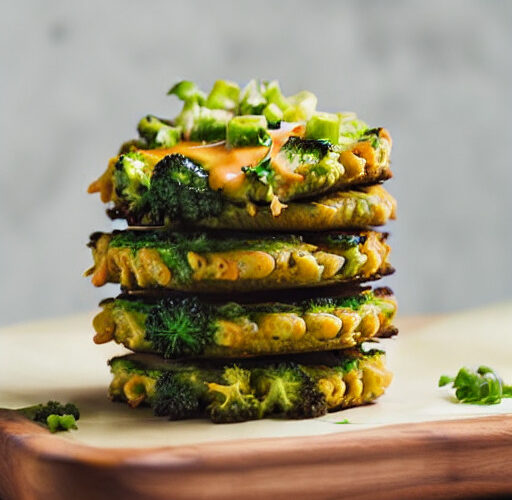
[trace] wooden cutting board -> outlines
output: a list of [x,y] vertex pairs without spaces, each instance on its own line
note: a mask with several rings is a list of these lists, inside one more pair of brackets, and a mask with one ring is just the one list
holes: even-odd
[[[170,422],[152,417],[148,411],[140,411],[107,402],[104,392],[109,376],[104,361],[120,350],[113,345],[105,349],[91,344],[90,315],[0,329],[0,406],[16,407],[53,398],[76,401],[83,412],[78,431],[55,435],[9,411],[0,411],[0,497],[4,499],[178,499],[281,499],[472,498],[493,495],[512,496],[512,400],[490,407],[454,404],[449,392],[435,387],[440,373],[453,373],[463,364],[486,363],[496,368],[505,378],[512,381],[512,303],[437,319],[413,318],[401,321],[399,339],[387,343],[389,362],[395,373],[395,382],[379,403],[304,421],[273,420],[216,426],[204,421]],[[352,423],[343,426],[336,423],[346,418]]]

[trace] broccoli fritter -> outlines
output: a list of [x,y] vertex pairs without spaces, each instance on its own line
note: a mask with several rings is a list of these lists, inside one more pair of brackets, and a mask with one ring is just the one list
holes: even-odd
[[[217,423],[238,422],[276,416],[288,418],[310,418],[320,416],[330,411],[371,402],[382,394],[391,381],[391,374],[385,369],[383,352],[376,350],[366,352],[352,350],[343,355],[337,354],[287,357],[241,361],[229,365],[224,362],[162,362],[157,357],[146,355],[132,355],[111,359],[110,364],[114,377],[110,387],[110,394],[113,399],[127,402],[132,406],[147,404],[153,407],[156,414],[173,420],[204,416]],[[152,390],[146,392],[141,400],[140,393],[131,391],[132,381],[141,379],[151,381]]]
[[192,357],[247,357],[294,352],[323,351],[348,348],[377,337],[386,337],[396,334],[392,321],[396,312],[396,302],[390,290],[381,288],[374,291],[364,291],[356,295],[307,299],[287,303],[272,301],[246,304],[230,301],[219,304],[198,296],[177,296],[151,299],[122,297],[102,303],[103,310],[94,319],[93,324],[96,331],[95,342],[102,343],[113,340],[136,352],[155,352],[169,359]]
[[[199,221],[205,217],[216,218],[221,212],[222,202],[231,204],[231,208],[246,209],[251,215],[257,205],[270,210],[275,222],[290,201],[380,182],[390,177],[389,161],[391,139],[386,129],[369,127],[352,113],[325,113],[316,111],[317,97],[307,90],[285,98],[278,83],[252,80],[242,91],[234,81],[218,80],[207,97],[192,81],[181,81],[168,91],[183,101],[183,109],[175,119],[158,118],[152,115],[143,116],[138,125],[139,138],[125,142],[118,157],[111,160],[105,173],[89,186],[89,192],[100,192],[102,201],[112,201],[114,206],[108,210],[111,216],[126,218],[130,224],[200,225]],[[196,196],[188,195],[180,202],[176,202],[176,189],[168,187],[169,178],[165,174],[154,194],[140,199],[150,186],[154,170],[167,156],[180,155],[202,170],[199,185],[187,178],[184,191],[196,190]],[[192,207],[190,211],[178,210],[180,206]]]
[[119,283],[127,289],[166,288],[175,290],[199,292],[242,291],[299,287],[323,286],[338,283],[352,283],[371,280],[394,271],[388,261],[390,249],[386,242],[387,234],[374,231],[366,231],[354,233],[299,234],[213,233],[188,233],[148,231],[124,231],[111,234],[96,233],[92,235],[90,244],[95,265],[87,271],[85,275],[92,275],[92,283],[98,287],[108,282]]

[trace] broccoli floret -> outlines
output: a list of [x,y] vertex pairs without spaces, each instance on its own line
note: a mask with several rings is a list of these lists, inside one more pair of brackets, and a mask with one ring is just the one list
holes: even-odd
[[206,345],[210,343],[215,332],[216,328],[209,320],[210,316],[208,304],[202,303],[197,297],[188,297],[184,298],[166,298],[151,308],[145,322],[146,332],[146,337],[165,358],[174,358],[182,356],[198,355],[202,353]]
[[150,169],[143,155],[138,152],[130,152],[120,156],[115,165],[114,174],[114,184],[116,195],[124,200],[129,204],[131,209],[139,207],[143,201],[143,197],[148,190],[150,185]]
[[146,117],[142,118],[138,125],[138,131],[140,135],[146,142],[148,148],[169,148],[174,146],[180,141],[181,133],[181,129],[178,127],[173,127],[159,119],[151,115],[147,115]]
[[208,408],[210,418],[216,423],[239,422],[254,419],[261,418],[261,404],[252,392],[250,380],[251,376],[251,372],[235,365],[232,367],[226,368],[223,374],[223,384],[213,383],[208,383],[209,396],[214,398]]
[[199,415],[201,410],[199,394],[197,389],[183,374],[179,374],[172,372],[164,372],[158,379],[155,388],[155,395],[151,404],[155,415],[160,416],[168,416],[170,420],[179,420],[194,417]]
[[76,420],[74,416],[70,414],[60,415],[52,414],[47,417],[46,425],[47,424],[49,430],[53,433],[59,431],[66,431],[72,429],[77,429]]
[[309,418],[324,415],[327,411],[327,404],[323,395],[318,389],[315,382],[294,363],[281,363],[276,366],[258,369],[254,370],[254,384],[256,388],[256,394],[261,402],[261,415],[276,413],[282,413],[289,418]]
[[367,238],[364,236],[347,234],[339,233],[334,233],[328,235],[326,239],[325,239],[328,245],[336,248],[342,250],[348,250],[351,248],[356,247],[360,244],[363,244]]
[[40,404],[15,410],[27,418],[33,421],[48,427],[51,432],[62,430],[77,429],[76,422],[80,418],[80,414],[76,405],[72,403],[62,404],[56,401],[49,401],[45,404]]
[[336,152],[335,147],[325,140],[307,139],[291,136],[278,154],[280,162],[285,162],[289,164],[289,169],[296,172],[307,176],[307,180],[303,184],[303,188],[306,188],[314,192],[315,188],[324,189],[335,184],[337,180],[343,171],[342,165],[338,162],[339,154]]
[[328,141],[313,139],[303,139],[292,135],[283,146],[284,147],[280,150],[287,155],[290,161],[290,162],[300,164],[314,163],[318,162],[330,151],[331,147]]
[[147,204],[153,220],[163,223],[166,217],[173,219],[182,219],[186,221],[195,221],[210,216],[217,216],[223,209],[223,200],[220,193],[210,189],[208,181],[208,172],[188,158],[180,154],[173,154],[165,157],[155,165],[149,188],[144,200]]
[[358,310],[363,304],[376,300],[372,291],[368,293],[364,293],[352,296],[342,297],[321,297],[307,300],[303,304],[304,310],[308,312],[322,312],[328,309],[341,308],[348,308],[354,310]]

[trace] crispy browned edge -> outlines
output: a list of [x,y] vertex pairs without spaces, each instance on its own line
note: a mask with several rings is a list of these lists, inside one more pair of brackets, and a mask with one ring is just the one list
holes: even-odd
[[[349,184],[339,187],[334,188],[325,192],[311,196],[307,196],[288,201],[289,203],[298,202],[304,203],[308,201],[313,201],[320,196],[324,196],[337,191],[351,190],[369,186],[376,184],[382,184],[393,177],[389,164],[376,178],[354,184]],[[140,220],[130,209],[127,204],[119,203],[116,205],[111,206],[106,209],[106,213],[109,218],[113,220],[120,219],[126,220],[132,227],[130,227],[152,229],[165,226],[150,225],[140,226]],[[190,227],[191,223],[187,222],[187,227]],[[225,203],[230,203],[228,199]],[[197,225],[200,229],[201,224]]]

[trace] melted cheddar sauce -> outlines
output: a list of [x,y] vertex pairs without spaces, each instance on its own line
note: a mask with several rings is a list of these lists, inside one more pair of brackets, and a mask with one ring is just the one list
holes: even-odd
[[[263,160],[269,151],[269,147],[264,146],[231,148],[227,148],[224,141],[212,144],[203,144],[198,142],[184,141],[171,148],[165,148],[140,151],[155,164],[167,155],[176,154],[181,154],[201,164],[209,173],[209,185],[214,190],[221,190],[229,195],[237,192],[242,188],[245,177],[242,167],[254,167]],[[275,158],[290,136],[302,136],[305,131],[304,125],[290,124],[292,125],[275,130],[269,130],[272,140],[270,151],[271,161]],[[287,169],[285,165],[273,165],[281,177],[286,180],[301,180],[302,177]]]

